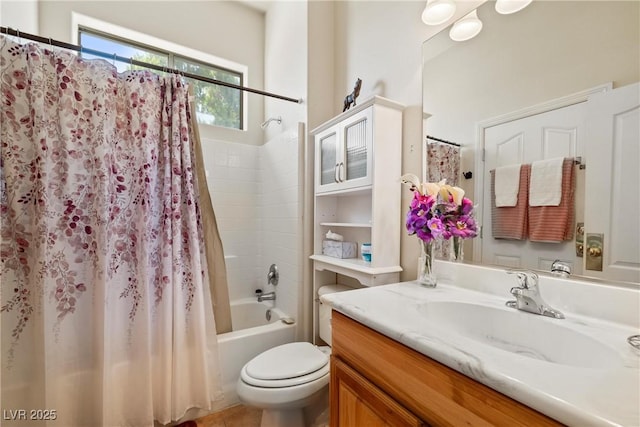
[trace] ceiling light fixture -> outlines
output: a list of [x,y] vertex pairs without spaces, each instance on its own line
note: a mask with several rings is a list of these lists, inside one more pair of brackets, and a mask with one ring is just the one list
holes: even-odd
[[510,14],[515,13],[523,9],[529,5],[533,0],[497,0],[495,5],[495,9],[498,13],[503,14]]
[[452,18],[456,10],[456,3],[452,0],[428,0],[422,15],[422,21],[428,25],[440,25]]
[[482,22],[478,18],[475,10],[466,15],[454,24],[449,33],[451,39],[455,41],[466,41],[476,36],[481,30],[483,26]]

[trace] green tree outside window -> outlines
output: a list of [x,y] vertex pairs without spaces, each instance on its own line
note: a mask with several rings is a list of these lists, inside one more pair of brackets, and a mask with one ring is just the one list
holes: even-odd
[[[129,57],[135,60],[163,67],[174,68],[183,72],[238,85],[242,85],[242,73],[228,70],[151,47],[142,46],[130,41],[106,34],[93,32],[86,29],[80,29],[80,40],[83,47],[105,52],[113,52],[120,56]],[[194,79],[186,78],[187,82],[193,87],[195,98],[197,123],[238,129],[242,129],[242,99],[240,90]],[[119,71],[144,69],[146,68],[130,64],[120,63],[116,65]],[[83,54],[90,59],[91,55]]]

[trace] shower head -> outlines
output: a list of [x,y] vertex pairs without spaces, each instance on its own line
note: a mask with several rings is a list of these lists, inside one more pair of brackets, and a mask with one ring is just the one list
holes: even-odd
[[261,124],[261,128],[264,129],[271,123],[269,122],[275,121],[279,124],[281,124],[282,120],[281,116],[276,117],[278,118],[272,117],[270,118],[265,121]]

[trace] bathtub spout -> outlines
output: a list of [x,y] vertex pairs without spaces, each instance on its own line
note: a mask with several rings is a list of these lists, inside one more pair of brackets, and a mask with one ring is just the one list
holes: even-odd
[[276,300],[276,296],[275,292],[272,291],[272,292],[262,294],[257,297],[258,302],[267,301],[267,300],[271,300],[275,301]]

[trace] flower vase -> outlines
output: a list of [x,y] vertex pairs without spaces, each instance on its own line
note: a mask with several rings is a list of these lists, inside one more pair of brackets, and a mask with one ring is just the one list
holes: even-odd
[[417,280],[420,285],[427,287],[436,287],[436,276],[434,272],[434,240],[427,242],[420,240],[421,254],[419,258]]
[[450,261],[455,262],[462,262],[464,257],[463,245],[463,241],[462,237],[457,236],[453,236],[451,239],[452,245],[450,255]]

